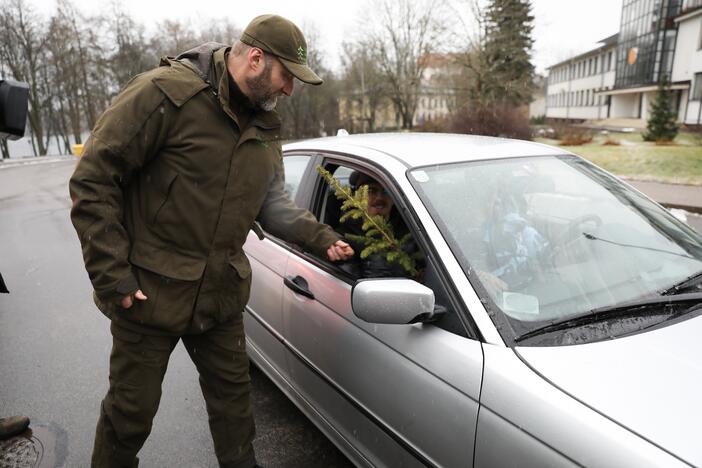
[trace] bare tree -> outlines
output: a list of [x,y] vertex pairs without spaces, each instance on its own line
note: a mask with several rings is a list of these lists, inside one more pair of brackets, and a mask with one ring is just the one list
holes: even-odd
[[380,66],[387,81],[391,98],[402,121],[402,128],[411,129],[417,105],[417,100],[422,76],[427,64],[423,58],[439,48],[441,32],[446,28],[438,21],[443,12],[443,4],[437,0],[422,0],[418,1],[402,0],[383,0],[374,11],[375,15],[368,22],[367,40],[360,44],[368,47]]
[[284,125],[283,134],[286,138],[295,139],[321,136],[335,132],[338,127],[338,84],[333,75],[324,65],[322,54],[316,46],[319,42],[319,36],[317,31],[313,26],[307,25],[302,27],[306,32],[308,47],[308,53],[307,57],[308,65],[325,81],[321,86],[297,85],[292,97],[280,99],[278,110],[283,118]]
[[[0,69],[4,77],[28,82],[30,86],[28,135],[35,155],[43,155],[47,153],[49,143],[53,138],[61,151],[70,151],[70,141],[81,143],[83,131],[92,127],[109,102],[132,77],[155,66],[162,55],[174,55],[207,40],[231,44],[240,34],[240,29],[228,19],[208,20],[195,31],[189,22],[173,21],[162,21],[153,37],[147,39],[144,26],[128,14],[117,0],[112,0],[109,13],[98,16],[87,16],[80,13],[71,0],[58,0],[55,12],[48,22],[34,12],[27,0],[0,0]],[[302,127],[311,128],[309,115],[320,115],[319,104],[308,107],[299,103],[299,110],[304,117]],[[0,147],[3,156],[8,156],[7,144]],[[319,120],[333,121],[328,116]]]
[[145,35],[144,26],[140,24],[122,8],[121,4],[114,1],[111,6],[111,14],[105,18],[107,33],[111,47],[106,58],[107,66],[111,79],[109,95],[116,94],[132,77],[158,65],[148,50],[148,44]]
[[198,36],[189,23],[185,23],[178,20],[166,20],[158,24],[157,29],[158,32],[152,37],[150,47],[152,53],[154,63],[158,63],[159,58],[163,56],[174,56],[192,48],[200,43]]
[[99,113],[104,107],[106,103],[106,94],[102,80],[103,75],[99,70],[104,67],[102,55],[103,51],[99,44],[98,37],[99,32],[93,27],[94,23],[76,11],[75,7],[70,0],[57,0],[57,18],[67,29],[71,35],[70,52],[76,59],[76,72],[79,79],[76,82],[80,93],[81,107],[89,128],[93,127]]
[[216,19],[207,19],[200,25],[198,34],[196,34],[197,42],[202,43],[212,41],[230,45],[234,43],[240,37],[242,30],[228,19],[226,18],[220,18]]
[[43,155],[47,154],[46,131],[42,116],[42,109],[44,98],[41,93],[40,80],[41,69],[46,65],[45,48],[47,38],[43,30],[42,20],[24,0],[5,0],[0,5],[0,61],[4,63],[7,69],[16,80],[28,82],[30,87],[29,100],[29,115],[31,143],[35,155]]
[[76,143],[81,143],[82,118],[80,92],[81,88],[79,76],[77,72],[79,65],[74,49],[73,27],[65,21],[65,17],[61,15],[55,15],[50,19],[47,48],[50,53],[49,66],[51,67],[54,78],[54,101],[57,108],[61,128],[65,138],[72,134]]
[[358,109],[358,115],[362,122],[362,132],[374,132],[376,128],[377,115],[383,103],[387,99],[390,90],[387,84],[387,80],[381,67],[368,44],[361,42],[345,42],[343,46],[342,64],[344,68],[343,87],[344,100],[346,98],[352,116],[356,115],[355,109]]

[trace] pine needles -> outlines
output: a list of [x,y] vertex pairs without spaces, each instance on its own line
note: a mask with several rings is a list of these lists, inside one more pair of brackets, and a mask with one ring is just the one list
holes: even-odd
[[342,201],[341,209],[343,213],[339,221],[342,223],[348,220],[361,220],[364,235],[345,234],[347,239],[364,246],[359,255],[361,259],[365,259],[374,254],[383,255],[389,264],[398,263],[412,278],[417,275],[416,255],[411,255],[405,250],[413,240],[412,234],[408,233],[399,239],[395,237],[393,226],[386,218],[380,215],[371,215],[368,210],[368,185],[363,185],[354,192],[350,186],[341,184],[331,173],[318,165],[317,170],[335,191],[335,196]]

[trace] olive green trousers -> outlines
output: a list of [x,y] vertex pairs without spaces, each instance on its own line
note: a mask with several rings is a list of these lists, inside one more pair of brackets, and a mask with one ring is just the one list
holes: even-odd
[[137,454],[148,437],[161,397],[161,387],[171,352],[181,339],[199,373],[199,381],[205,401],[216,454],[221,468],[249,468],[256,465],[252,443],[255,431],[250,401],[250,386],[249,365],[246,350],[242,315],[235,321],[217,326],[201,334],[178,337],[143,335],[112,324],[113,347],[110,357],[109,391],[103,401],[97,426],[91,466],[95,468],[111,467],[134,467],[138,465]]

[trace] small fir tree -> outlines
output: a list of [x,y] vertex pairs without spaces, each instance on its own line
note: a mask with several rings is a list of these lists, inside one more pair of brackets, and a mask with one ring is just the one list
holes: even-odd
[[670,83],[666,74],[662,74],[659,81],[657,94],[651,110],[646,132],[642,136],[645,141],[668,142],[673,141],[678,132],[678,127],[676,123],[676,117],[674,112],[671,108],[671,100]]
[[368,210],[368,185],[363,185],[354,192],[349,185],[344,185],[329,172],[320,166],[317,166],[317,170],[331,187],[335,188],[335,196],[343,202],[341,208],[343,214],[340,219],[340,223],[350,219],[363,220],[362,229],[365,235],[346,234],[347,239],[365,245],[360,254],[360,258],[364,259],[373,254],[383,255],[390,264],[396,263],[403,267],[407,274],[414,277],[418,274],[416,262],[416,256],[408,254],[403,248],[412,241],[412,234],[408,233],[399,239],[396,238],[391,223],[380,215],[371,215]]

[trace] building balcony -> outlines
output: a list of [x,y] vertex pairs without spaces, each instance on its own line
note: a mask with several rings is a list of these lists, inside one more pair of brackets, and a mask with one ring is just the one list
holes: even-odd
[[686,0],[683,2],[682,13],[686,13],[687,12],[695,9],[702,8],[702,0]]

